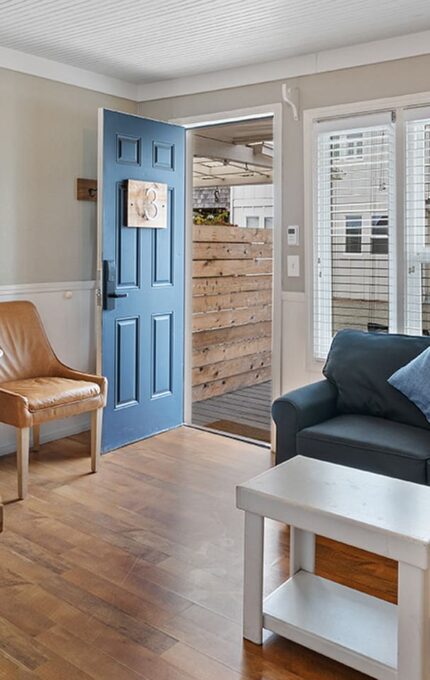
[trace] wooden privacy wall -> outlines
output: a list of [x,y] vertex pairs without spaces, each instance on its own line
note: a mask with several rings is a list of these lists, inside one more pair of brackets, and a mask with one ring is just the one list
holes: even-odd
[[199,401],[269,380],[271,376],[272,261],[272,230],[243,228],[232,226],[193,225],[193,401]]

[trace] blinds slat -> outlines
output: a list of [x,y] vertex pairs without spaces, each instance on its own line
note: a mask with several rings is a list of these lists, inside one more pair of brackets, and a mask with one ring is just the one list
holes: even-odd
[[390,115],[384,114],[363,124],[363,120],[357,118],[355,124],[345,129],[345,121],[328,127],[320,122],[315,125],[317,166],[315,196],[314,263],[314,356],[321,359],[326,356],[333,334],[342,327],[387,330],[390,324],[392,276],[390,266],[390,249],[394,239],[393,189],[394,185],[394,135]]
[[[406,307],[405,312],[406,332],[413,334],[430,333],[430,288],[428,263],[430,259],[429,209],[430,182],[430,110],[406,111],[406,169],[405,242],[405,255]],[[427,112],[427,119],[422,115]]]

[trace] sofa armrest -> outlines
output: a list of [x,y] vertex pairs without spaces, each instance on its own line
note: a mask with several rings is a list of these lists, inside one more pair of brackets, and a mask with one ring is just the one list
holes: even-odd
[[276,463],[278,464],[296,455],[296,435],[301,430],[329,419],[335,416],[337,412],[337,388],[331,383],[325,379],[287,393],[276,400],[272,406],[272,413],[276,426]]

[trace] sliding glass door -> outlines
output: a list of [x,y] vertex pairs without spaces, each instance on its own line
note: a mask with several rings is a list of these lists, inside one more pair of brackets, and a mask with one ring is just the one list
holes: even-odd
[[430,334],[430,108],[411,108],[313,122],[313,267],[312,342],[314,359],[321,360],[326,357],[333,335],[341,328],[354,328],[372,332],[396,332],[412,334]]
[[430,109],[413,109],[405,112],[406,173],[405,216],[405,263],[406,267],[405,278],[406,295],[405,318],[405,332],[412,334],[430,334],[430,144]]
[[315,138],[316,180],[314,190],[314,296],[313,315],[314,357],[322,360],[326,356],[333,334],[341,328],[384,331],[396,329],[396,301],[395,268],[396,259],[395,170],[395,132],[390,112],[315,124]]

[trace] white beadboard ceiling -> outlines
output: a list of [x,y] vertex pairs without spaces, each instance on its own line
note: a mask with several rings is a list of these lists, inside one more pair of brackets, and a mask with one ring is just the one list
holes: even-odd
[[0,0],[0,46],[137,85],[198,76],[211,73],[269,62],[421,32],[430,29],[430,0],[298,0],[104,0]]

